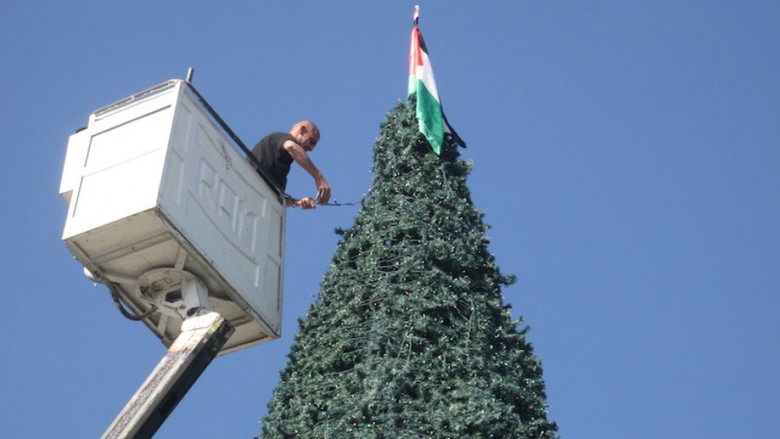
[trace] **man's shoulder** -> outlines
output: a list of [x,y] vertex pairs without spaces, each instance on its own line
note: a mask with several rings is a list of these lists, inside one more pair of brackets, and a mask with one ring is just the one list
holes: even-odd
[[284,132],[274,132],[269,134],[264,137],[256,144],[255,148],[260,148],[264,146],[269,147],[273,146],[280,147],[288,140],[295,141],[294,137],[288,133]]
[[290,133],[284,132],[275,132],[270,134],[269,133],[269,137],[273,140],[276,141],[280,141],[285,142],[283,141],[290,140],[295,141],[295,139]]

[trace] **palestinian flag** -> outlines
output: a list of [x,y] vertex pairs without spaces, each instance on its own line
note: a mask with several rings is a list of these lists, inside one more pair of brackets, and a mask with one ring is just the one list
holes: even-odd
[[426,137],[435,153],[440,154],[445,132],[449,134],[457,144],[466,147],[464,143],[446,120],[436,86],[432,68],[426,47],[421,33],[418,26],[419,6],[414,7],[414,24],[411,36],[411,41],[409,63],[409,73],[408,96],[417,95],[417,104],[416,115],[419,122],[420,132]]

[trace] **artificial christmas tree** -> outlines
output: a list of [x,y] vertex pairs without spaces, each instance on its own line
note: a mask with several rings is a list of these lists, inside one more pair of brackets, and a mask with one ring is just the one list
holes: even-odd
[[388,114],[374,148],[374,182],[351,229],[339,231],[342,236],[330,267],[322,281],[319,298],[300,322],[300,329],[263,423],[262,438],[420,438],[424,437],[539,438],[556,437],[556,425],[548,420],[541,366],[524,334],[502,301],[501,288],[514,280],[501,274],[488,248],[482,216],[474,207],[465,181],[470,165],[462,160],[451,138],[446,139],[438,156],[419,132],[413,96]]

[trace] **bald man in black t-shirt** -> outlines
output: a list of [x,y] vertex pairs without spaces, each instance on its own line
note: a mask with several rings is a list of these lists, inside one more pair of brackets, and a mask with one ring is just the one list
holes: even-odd
[[[322,174],[310,159],[308,155],[316,146],[320,138],[320,132],[316,125],[309,120],[303,120],[294,124],[289,133],[278,132],[272,133],[263,138],[252,150],[253,155],[257,158],[263,170],[283,192],[286,188],[287,178],[292,162],[296,162],[314,178],[317,189],[316,203],[327,203],[330,197],[330,187]],[[286,206],[297,207],[305,209],[311,209],[315,207],[315,199],[307,197],[300,199],[286,198]]]

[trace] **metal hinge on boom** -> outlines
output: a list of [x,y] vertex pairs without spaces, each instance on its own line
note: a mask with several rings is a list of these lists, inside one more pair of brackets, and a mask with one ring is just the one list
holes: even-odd
[[156,269],[145,273],[139,279],[137,285],[142,294],[156,305],[161,312],[184,318],[180,333],[156,367],[103,435],[103,439],[132,438],[136,439],[151,438],[234,332],[234,328],[218,313],[210,310],[206,285],[199,279],[186,271],[171,269]]

